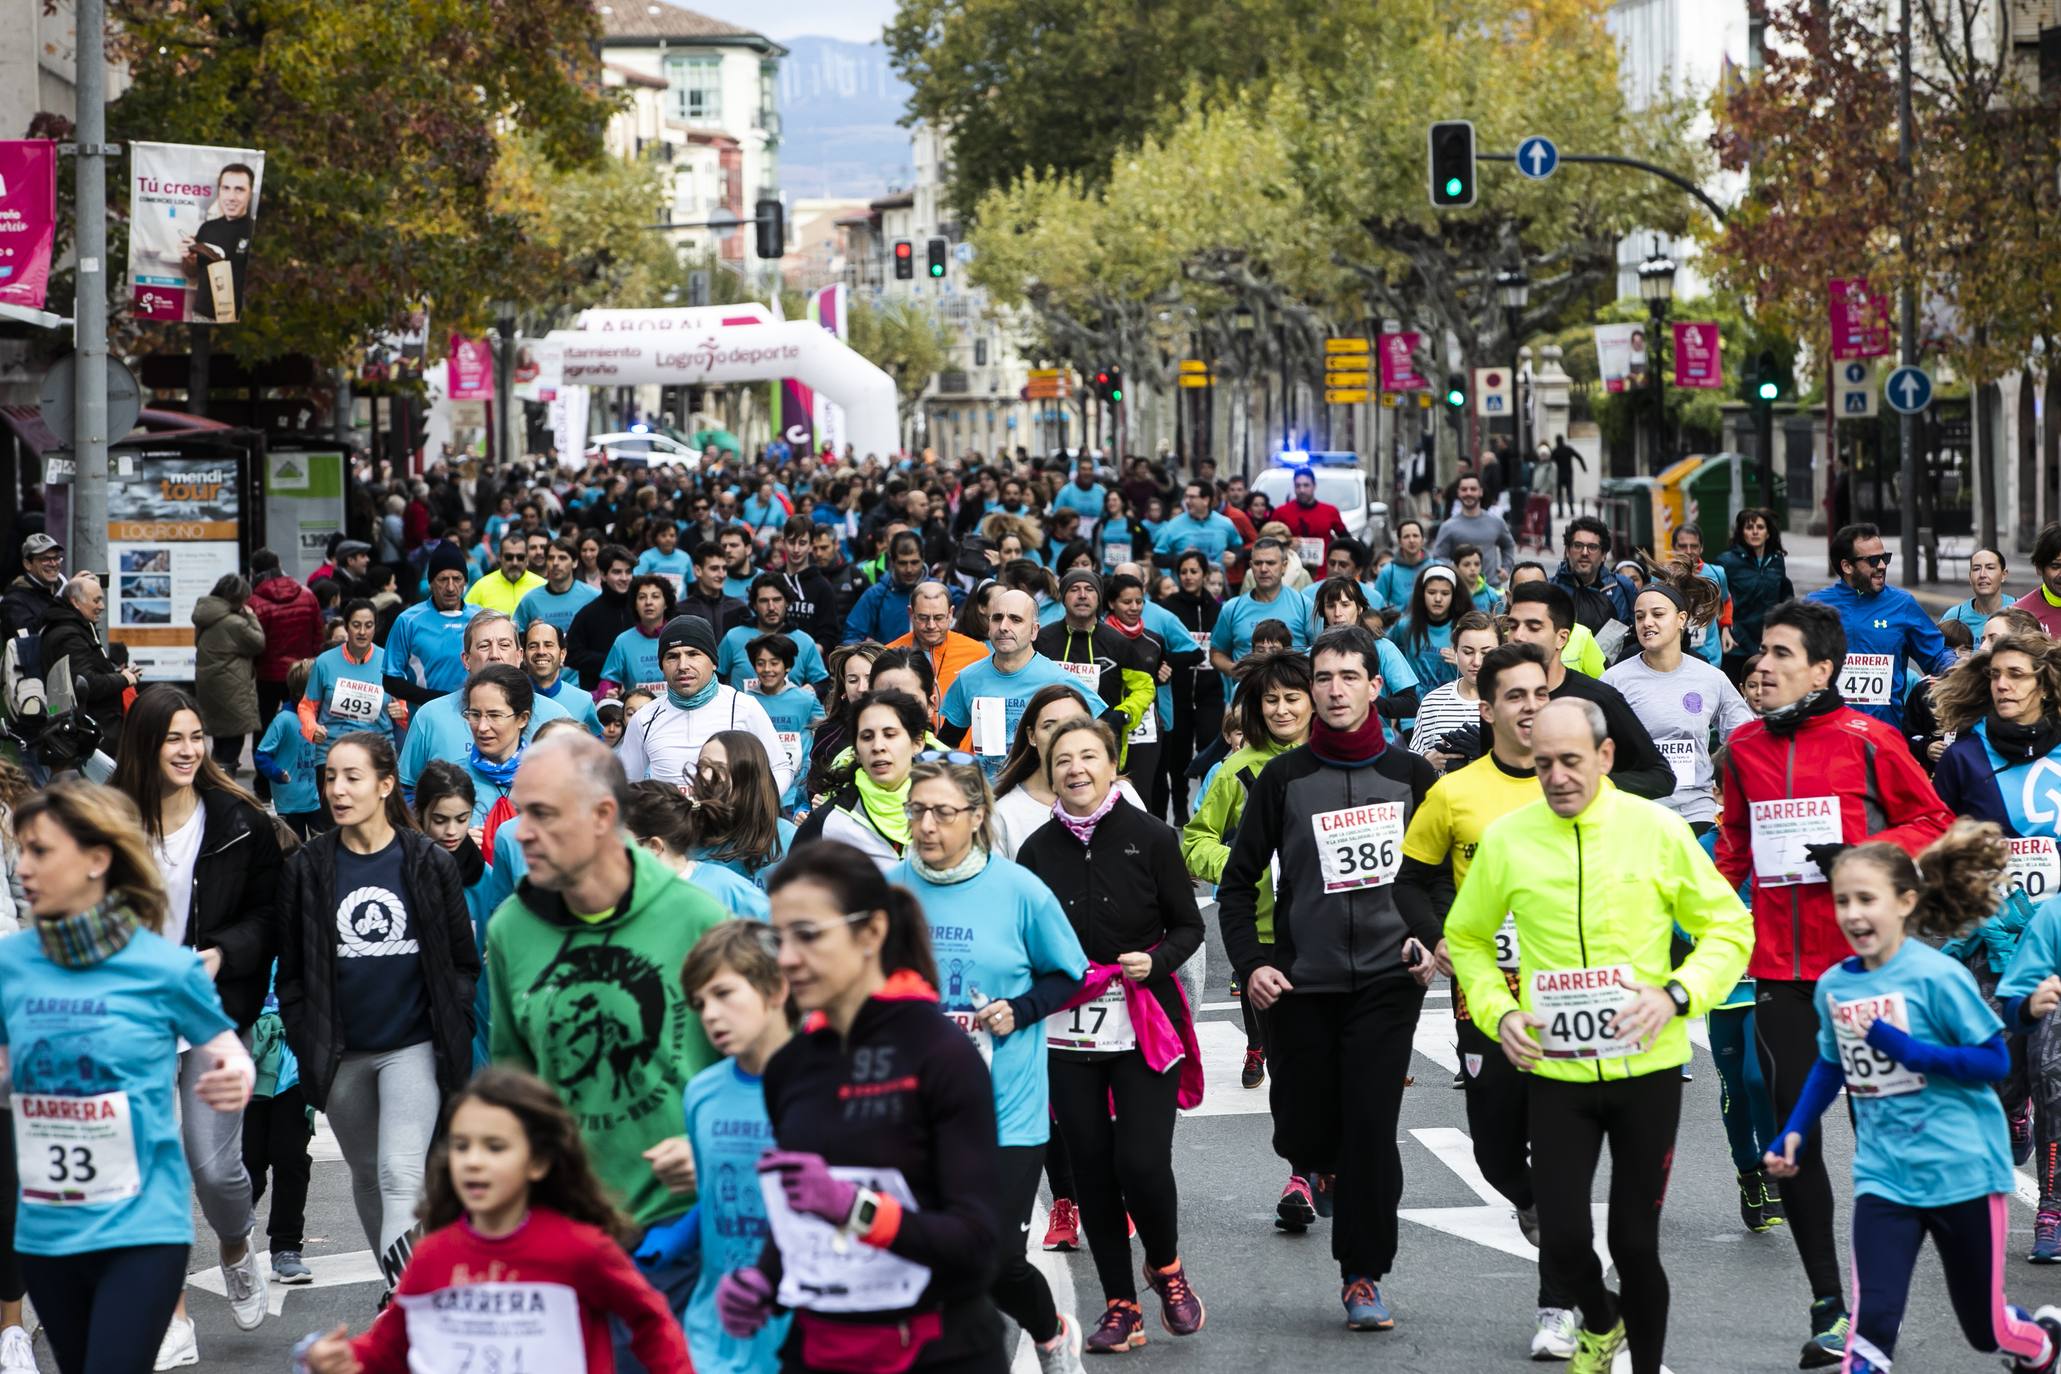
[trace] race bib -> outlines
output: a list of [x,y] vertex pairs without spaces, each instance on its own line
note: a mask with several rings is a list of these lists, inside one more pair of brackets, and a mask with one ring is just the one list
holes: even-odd
[[[817,1216],[796,1213],[789,1207],[777,1174],[768,1173],[758,1176],[769,1226],[781,1254],[782,1275],[777,1296],[784,1307],[823,1313],[860,1313],[898,1311],[913,1307],[930,1280],[931,1269],[855,1239]],[[837,1179],[895,1198],[906,1211],[920,1211],[902,1173],[896,1169],[876,1169],[831,1165],[828,1172]]]
[[1696,787],[1699,768],[1699,751],[1695,741],[1684,739],[1655,740],[1660,752],[1667,760],[1675,776],[1677,791],[1690,789]]
[[1635,1044],[1615,1038],[1614,1025],[1617,1016],[1636,998],[1629,985],[1634,977],[1631,965],[1622,964],[1600,968],[1536,972],[1532,975],[1530,1013],[1542,1021],[1537,1040],[1546,1059],[1605,1059],[1634,1054]]
[[762,694],[763,690],[755,675],[747,675],[742,680],[742,686],[741,690],[748,694]]
[[1156,708],[1148,707],[1138,724],[1127,735],[1128,742],[1136,744],[1148,744],[1157,742],[1159,735]]
[[1092,691],[1099,687],[1103,670],[1099,663],[1058,662],[1057,666],[1066,672],[1080,680]]
[[685,582],[685,575],[680,573],[664,572],[659,574],[670,584],[674,593],[676,600],[684,590]]
[[1054,1014],[1047,1021],[1047,1045],[1052,1049],[1091,1052],[1112,1053],[1135,1049],[1137,1042],[1123,980],[1115,980],[1096,998]]
[[380,684],[355,679],[339,678],[333,685],[327,709],[331,718],[362,724],[374,724],[379,717],[384,693]]
[[2009,882],[2014,889],[2022,890],[2029,901],[2039,902],[2052,895],[2061,887],[2061,852],[2054,839],[2046,837],[2007,838],[2009,850],[2008,865]]
[[1401,802],[1375,803],[1320,813],[1310,818],[1326,894],[1392,884],[1399,868],[1404,830],[1403,807]]
[[1856,1021],[1857,1013],[1866,1010],[1875,1019],[1885,1019],[1898,1028],[1908,1030],[1907,1002],[1902,991],[1842,1003],[1828,996],[1840,1061],[1848,1092],[1854,1097],[1888,1097],[1921,1091],[1926,1085],[1926,1076],[1899,1063],[1889,1055],[1868,1045]]
[[1826,877],[1807,854],[1807,845],[1844,843],[1840,798],[1828,796],[1750,802],[1751,839],[1756,883],[1767,887],[1827,882]]
[[1519,938],[1513,914],[1507,913],[1505,919],[1494,935],[1496,967],[1505,970],[1515,970],[1519,967],[1520,957]]
[[558,1283],[488,1282],[443,1288],[429,1293],[396,1296],[406,1319],[410,1368],[449,1374],[541,1374],[542,1370],[583,1372],[587,1368],[578,1299],[573,1287]]
[[127,1093],[118,1091],[91,1096],[60,1096],[18,1092],[13,1095],[14,1127],[21,1198],[25,1203],[54,1206],[98,1205],[121,1201],[140,1193],[140,1174]]
[[790,767],[799,767],[801,756],[801,737],[799,732],[789,731],[780,731],[776,734]]
[[1325,542],[1322,538],[1300,537],[1295,541],[1300,561],[1308,567],[1321,567],[1325,558]]
[[1839,693],[1850,707],[1887,707],[1891,702],[1893,655],[1849,652],[1845,657],[1838,683]]
[[1711,629],[1710,625],[1696,625],[1691,627],[1688,633],[1688,641],[1691,648],[1700,650],[1707,644]]
[[1210,650],[1211,631],[1197,629],[1189,631],[1189,636],[1196,649],[1207,656]]
[[657,697],[664,696],[668,684],[662,679],[656,681],[634,683],[633,690]]
[[1009,746],[1006,705],[1003,697],[975,697],[972,703],[971,733],[974,750],[979,755],[998,758],[1006,755]]
[[943,1014],[964,1032],[979,1052],[984,1062],[992,1068],[993,1054],[993,1034],[975,1020],[975,1011],[946,1009]]
[[1111,571],[1123,563],[1130,561],[1132,554],[1132,545],[1128,540],[1106,542],[1103,546],[1103,564],[1105,571]]

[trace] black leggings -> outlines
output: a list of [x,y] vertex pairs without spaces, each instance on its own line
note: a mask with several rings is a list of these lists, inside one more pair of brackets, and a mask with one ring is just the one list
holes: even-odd
[[275,1187],[267,1228],[269,1250],[275,1254],[285,1250],[297,1253],[303,1248],[304,1217],[312,1170],[309,1149],[311,1134],[302,1087],[298,1084],[272,1097],[254,1097],[246,1108],[243,1121],[243,1151],[246,1170],[251,1180],[253,1207],[265,1196],[268,1173]]
[[[1028,1259],[1029,1226],[1036,1200],[1045,1151],[1042,1145],[1004,1146],[999,1149],[999,1197],[1002,1207],[999,1265],[990,1293],[996,1306],[1041,1345],[1058,1334],[1058,1315],[1049,1284]],[[1013,1233],[1007,1228],[1010,1221],[1018,1222],[1019,1230]]]
[[[1128,778],[1149,807],[1153,806],[1153,791],[1155,781],[1162,777],[1160,762],[1163,746],[1159,739],[1148,743],[1131,742],[1126,745],[1125,760],[1122,776]],[[1162,807],[1149,812],[1157,819],[1163,819],[1166,813]],[[1148,705],[1148,711],[1157,709]]]
[[[1777,1122],[1787,1121],[1818,1058],[1819,1012],[1813,1004],[1814,983],[1761,979],[1757,980],[1754,1030],[1764,1078]],[[1833,1189],[1823,1160],[1819,1131],[1809,1131],[1797,1154],[1798,1175],[1778,1181],[1789,1230],[1796,1243],[1815,1300],[1840,1298],[1842,1291],[1834,1234]]]
[[244,744],[248,736],[243,734],[213,736],[211,753],[214,760],[222,769],[233,777],[239,768]]
[[0,1110],[0,1168],[0,1243],[0,1279],[0,1302],[20,1302],[26,1292],[19,1259],[13,1247],[19,1188],[16,1148],[13,1139],[12,1110]]
[[[1515,1208],[1525,1211],[1536,1206],[1530,1143],[1528,1077],[1511,1065],[1498,1040],[1486,1036],[1471,1020],[1456,1023],[1463,1059],[1466,1115],[1473,1144],[1473,1156],[1486,1181]],[[1542,1251],[1540,1258],[1537,1306],[1568,1309],[1574,1305]]]
[[[1670,1067],[1630,1079],[1575,1083],[1533,1076],[1529,1084],[1532,1167],[1541,1236],[1541,1263],[1570,1294],[1589,1332],[1607,1332],[1620,1316],[1624,1320],[1633,1374],[1659,1374],[1669,1307],[1669,1285],[1660,1260],[1659,1223],[1675,1145],[1682,1090],[1680,1070]],[[1590,1198],[1595,1172],[1606,1139],[1612,1156],[1607,1236],[1612,1262],[1620,1277],[1621,1300],[1614,1300],[1605,1285],[1602,1263],[1595,1252]]]
[[[1179,1073],[1151,1071],[1138,1050],[1112,1055],[1050,1053],[1051,1098],[1066,1140],[1083,1225],[1105,1299],[1137,1301],[1137,1273],[1131,1268],[1125,1214],[1133,1219],[1149,1265],[1162,1269],[1179,1259],[1178,1192],[1171,1158]],[[1112,1099],[1121,1130],[1111,1118]]]
[[1044,1169],[1054,1203],[1061,1199],[1076,1201],[1074,1176],[1069,1155],[1056,1118],[1051,1121],[1049,1140],[1044,1154]]
[[[1194,700],[1200,685],[1175,682],[1173,720],[1162,741],[1161,766],[1148,799],[1154,815],[1172,815],[1177,826],[1190,819],[1188,768],[1198,750],[1218,738],[1225,707],[1220,692],[1212,692],[1206,700]],[[1177,673],[1195,671],[1191,669],[1177,669]]]
[[129,1374],[150,1369],[185,1284],[189,1247],[186,1243],[117,1248],[68,1256],[21,1256],[29,1295],[56,1357],[61,1374]]

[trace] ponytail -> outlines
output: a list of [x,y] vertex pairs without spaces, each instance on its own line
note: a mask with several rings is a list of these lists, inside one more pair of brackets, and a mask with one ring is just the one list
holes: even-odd
[[1884,841],[1866,843],[1844,850],[1833,863],[1833,870],[1853,861],[1873,864],[1899,893],[1917,893],[1918,899],[1908,926],[1913,934],[1938,939],[1955,939],[1996,912],[2008,865],[2008,846],[1998,824],[1961,818],[1914,860],[1903,849]]
[[768,884],[769,895],[796,881],[809,881],[826,889],[845,913],[883,911],[887,925],[879,956],[882,972],[890,976],[903,970],[914,973],[936,988],[939,978],[931,946],[928,922],[917,899],[904,888],[888,884],[876,862],[855,847],[838,841],[818,840],[794,850],[773,872]]

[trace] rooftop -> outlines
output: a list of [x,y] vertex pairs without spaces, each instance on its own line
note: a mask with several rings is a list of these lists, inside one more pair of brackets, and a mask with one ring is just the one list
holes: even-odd
[[661,0],[600,0],[597,7],[603,20],[604,42],[642,45],[667,42],[707,43],[756,47],[775,55],[785,55],[786,48],[755,32]]

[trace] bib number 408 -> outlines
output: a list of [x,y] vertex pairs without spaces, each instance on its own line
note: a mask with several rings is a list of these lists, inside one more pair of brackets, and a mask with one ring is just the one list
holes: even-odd
[[1565,1043],[1593,1043],[1613,1039],[1616,1010],[1608,1007],[1599,1009],[1580,1009],[1556,1011],[1549,1019],[1549,1032],[1553,1039]]

